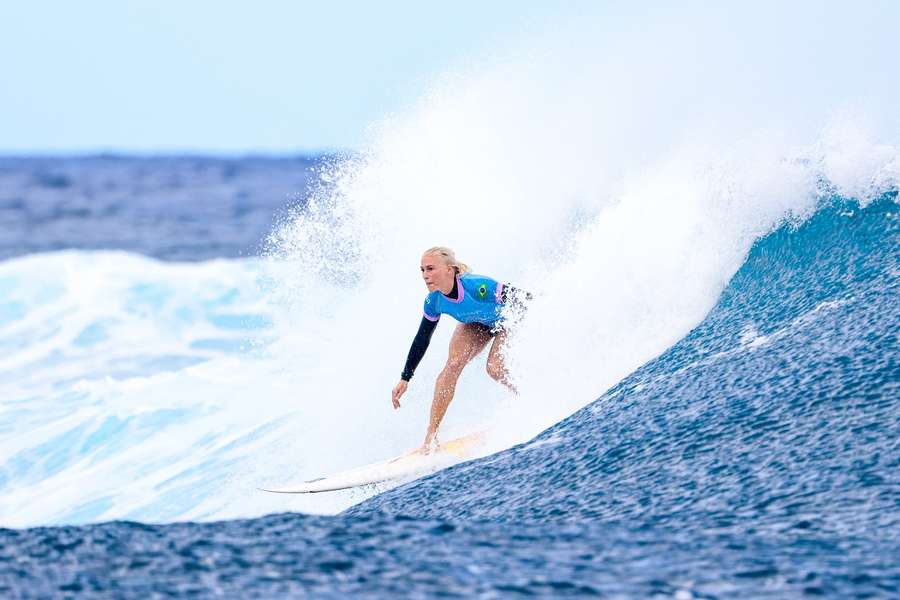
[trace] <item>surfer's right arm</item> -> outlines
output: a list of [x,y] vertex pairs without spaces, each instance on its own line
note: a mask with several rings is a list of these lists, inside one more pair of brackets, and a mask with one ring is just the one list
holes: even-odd
[[425,353],[430,343],[431,338],[437,325],[438,320],[432,320],[427,316],[423,316],[417,333],[413,341],[409,351],[405,366],[401,375],[401,380],[394,388],[392,394],[392,402],[395,409],[400,407],[399,399],[405,392],[408,384]]

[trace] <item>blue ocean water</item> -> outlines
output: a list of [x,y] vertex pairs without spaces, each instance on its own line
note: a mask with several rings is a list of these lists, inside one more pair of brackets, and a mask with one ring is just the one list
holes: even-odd
[[[105,495],[62,515],[62,522],[86,524],[0,529],[0,592],[12,597],[178,595],[271,597],[275,595],[453,597],[571,596],[707,598],[887,598],[900,596],[900,288],[900,231],[896,190],[868,202],[824,194],[810,217],[785,223],[756,242],[705,318],[685,336],[585,407],[524,444],[382,493],[331,517],[285,513],[249,519],[165,523],[168,508],[184,522],[185,494],[214,497],[220,474],[264,432],[262,427],[215,445],[224,425],[199,433],[189,449],[203,460],[148,489],[157,498],[152,508],[133,508],[134,521],[101,522],[106,511],[133,500]],[[102,340],[116,337],[116,324],[89,318],[65,338],[67,320],[80,315],[64,303],[58,320],[34,317],[11,296],[23,290],[22,268],[0,280],[5,326],[49,322],[46,339],[82,340],[61,352],[31,344],[15,348],[12,333],[0,340],[29,359],[3,365],[22,386],[6,388],[22,395],[3,399],[0,485],[6,509],[26,510],[13,499],[46,479],[52,487],[36,488],[49,498],[65,472],[97,485],[91,469],[135,450],[125,440],[153,444],[153,432],[167,432],[162,445],[176,442],[178,422],[216,410],[208,403],[167,405],[159,390],[200,390],[214,380],[207,371],[142,395],[142,385],[223,360],[239,351],[225,342],[269,330],[258,300],[238,293],[253,280],[251,266],[209,263],[183,273],[127,255],[51,253],[25,256],[38,272],[61,265],[83,274],[91,264],[141,277],[141,290],[127,289],[112,315],[138,337],[146,313],[188,338],[186,351],[143,347],[143,362]],[[5,205],[18,225],[5,243],[7,257],[60,248],[119,248],[109,231],[131,231],[135,221],[150,232],[131,250],[157,257],[197,260],[237,254],[263,225],[230,230],[234,212],[184,208],[175,213],[146,194],[93,229],[63,210],[35,220],[29,200]],[[284,182],[249,199],[261,216],[302,183],[307,163],[272,163],[256,171],[239,161],[217,163],[216,171],[250,172],[264,181]],[[77,287],[61,293],[51,272],[33,295],[35,304],[71,298]],[[66,426],[83,409],[104,416],[108,403],[118,411],[97,426]],[[190,300],[172,301],[178,290],[144,281],[158,269],[187,289]],[[144,159],[117,159],[129,173],[164,167]],[[54,163],[45,172],[72,170],[99,177],[79,160]],[[108,365],[130,366],[111,381],[90,380]],[[45,183],[6,163],[8,174],[45,190]],[[15,451],[32,430],[48,442]],[[202,450],[226,457],[208,470]],[[164,471],[176,458],[165,458],[142,469]],[[239,174],[227,186],[243,190]],[[160,404],[154,413],[137,406]],[[225,288],[206,291],[225,278]]]
[[75,157],[0,157],[0,258],[69,249],[119,249],[168,260],[200,260],[219,257],[253,256],[259,252],[259,244],[285,207],[302,199],[318,157],[266,157],[222,158],[199,156],[164,156],[139,158],[111,155]]

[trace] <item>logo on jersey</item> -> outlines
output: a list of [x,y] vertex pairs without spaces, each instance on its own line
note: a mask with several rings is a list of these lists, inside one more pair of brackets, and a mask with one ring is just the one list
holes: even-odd
[[487,292],[487,288],[486,284],[482,284],[478,289],[478,293],[480,298],[483,299],[486,297]]

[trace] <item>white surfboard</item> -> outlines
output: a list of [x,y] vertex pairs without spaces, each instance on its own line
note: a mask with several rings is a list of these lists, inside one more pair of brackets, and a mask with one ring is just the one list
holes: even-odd
[[363,466],[329,476],[308,481],[282,488],[259,488],[263,491],[286,494],[297,494],[316,493],[341,490],[367,485],[405,479],[410,480],[429,474],[463,461],[476,457],[479,449],[484,444],[485,432],[481,431],[442,443],[435,450],[428,454],[413,451],[390,460]]

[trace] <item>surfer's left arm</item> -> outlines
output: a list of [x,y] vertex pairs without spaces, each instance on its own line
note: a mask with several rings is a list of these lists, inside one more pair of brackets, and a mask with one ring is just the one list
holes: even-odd
[[392,402],[395,409],[400,407],[399,399],[406,391],[408,383],[414,374],[415,370],[421,361],[429,345],[438,321],[430,319],[426,316],[423,316],[417,333],[411,345],[405,365],[400,380],[393,390],[392,395]]

